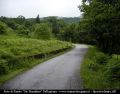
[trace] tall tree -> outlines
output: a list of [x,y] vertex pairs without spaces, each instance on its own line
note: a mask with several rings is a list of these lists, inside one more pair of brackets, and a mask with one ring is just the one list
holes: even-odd
[[21,15],[19,15],[16,19],[17,23],[19,24],[23,24],[25,21],[25,17]]
[[47,17],[47,21],[52,25],[52,32],[56,37],[59,32],[60,31],[58,23],[57,18],[56,16],[49,16],[51,17]]
[[36,23],[40,23],[39,13],[36,18]]
[[120,0],[83,0],[83,4],[79,7],[82,12],[84,12],[84,16],[83,19],[86,19],[88,24],[87,23],[86,30],[88,33],[89,31],[89,34],[93,36],[93,37],[96,41],[96,45],[104,52],[110,54],[108,55],[116,54],[120,54],[120,31],[119,33],[120,27]]

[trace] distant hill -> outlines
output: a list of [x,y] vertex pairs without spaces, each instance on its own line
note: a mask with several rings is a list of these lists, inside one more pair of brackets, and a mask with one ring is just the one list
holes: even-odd
[[60,17],[60,19],[62,19],[67,23],[72,23],[79,22],[80,21],[80,17]]
[[[80,21],[81,17],[61,17],[53,16],[49,16],[47,17],[43,17],[39,19],[42,21],[47,21],[49,18],[52,19],[50,18],[55,19],[61,19],[67,23],[69,24],[70,23],[75,23]],[[11,20],[9,19],[17,20],[18,16],[17,18],[13,18],[5,17],[1,16],[0,18],[0,22],[1,21],[5,22],[7,19]],[[35,22],[35,19],[37,18],[26,18],[27,21],[31,22]],[[23,17],[25,18],[24,15]]]
[[63,20],[67,23],[72,23],[79,22],[80,21],[80,17],[61,17],[53,16],[50,16],[46,17],[40,18],[41,20],[45,20],[49,18],[50,17],[58,19],[62,19]]

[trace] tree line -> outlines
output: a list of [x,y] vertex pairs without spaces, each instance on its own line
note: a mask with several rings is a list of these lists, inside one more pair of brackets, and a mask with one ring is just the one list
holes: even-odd
[[80,11],[83,12],[83,17],[81,21],[81,22],[84,26],[82,30],[88,33],[87,34],[86,36],[89,38],[90,44],[95,44],[100,50],[109,55],[116,54],[120,54],[120,23],[120,0],[82,0],[82,5],[79,6]]
[[78,7],[81,12],[83,12],[82,17],[80,18],[66,18],[64,17],[62,18],[54,16],[49,17],[39,18],[39,14],[36,18],[31,18],[27,19],[23,16],[21,15],[16,18],[14,18],[0,17],[0,34],[2,34],[5,30],[7,26],[8,31],[12,31],[18,35],[22,36],[35,38],[42,39],[48,39],[55,38],[60,40],[67,41],[75,43],[84,43],[89,44],[96,45],[100,50],[109,55],[116,54],[120,54],[120,32],[119,34],[120,26],[120,0],[82,0],[82,5],[81,5]]
[[[20,15],[16,18],[10,18],[1,16],[0,19],[0,32],[1,34],[5,34],[6,31],[7,33],[7,31],[11,33],[14,33],[19,36],[35,38],[40,39],[48,39],[55,38],[61,40],[74,42],[78,42],[76,36],[79,34],[77,34],[79,31],[79,27],[77,23],[79,23],[80,18],[78,17],[72,18],[60,17],[52,16],[48,17],[40,18],[38,14],[36,18],[30,18],[26,19],[24,16]],[[77,33],[76,31],[77,29]]]
[[[81,38],[85,39],[84,43],[95,45],[90,47],[89,46],[88,52],[86,56],[83,64],[81,68],[82,70],[81,75],[82,73],[84,84],[84,86],[88,89],[120,89],[120,46],[120,0],[82,0],[82,4],[79,7],[80,11],[83,12],[82,17],[82,18],[79,23],[79,27],[84,34],[83,34],[78,37],[83,37]],[[93,78],[93,82],[92,80]]]

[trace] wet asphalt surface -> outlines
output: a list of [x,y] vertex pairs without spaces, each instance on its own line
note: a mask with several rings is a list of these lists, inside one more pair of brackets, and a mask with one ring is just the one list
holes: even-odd
[[19,75],[8,81],[3,85],[0,88],[1,89],[83,89],[82,82],[80,75],[80,66],[84,57],[84,56],[87,51],[87,47],[86,45],[82,45],[76,44],[76,47],[70,51],[64,54],[49,60],[44,62],[25,72]]

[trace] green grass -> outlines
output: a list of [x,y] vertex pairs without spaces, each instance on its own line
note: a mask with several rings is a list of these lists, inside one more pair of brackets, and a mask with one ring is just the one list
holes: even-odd
[[[83,84],[85,89],[120,89],[120,80],[119,78],[113,79],[113,75],[116,74],[118,78],[120,74],[120,64],[119,59],[115,59],[116,57],[115,55],[111,58],[103,53],[99,51],[94,47],[90,46],[92,47],[89,47],[88,51],[83,62],[81,66],[81,76],[83,80]],[[116,70],[117,69],[119,70]],[[117,71],[114,71],[115,70]]]
[[0,60],[4,61],[3,60],[5,61],[3,62],[10,62],[8,61],[14,62],[10,60],[13,60],[17,58],[22,59],[20,58],[32,56],[39,54],[45,55],[50,53],[54,51],[57,51],[62,49],[71,48],[72,46],[72,44],[70,43],[57,40],[40,40],[28,38],[12,37],[5,36],[4,38],[4,36],[0,36]]
[[67,48],[71,47],[71,44],[67,42],[64,42],[56,40],[45,40],[47,41],[34,39],[26,38],[7,38],[3,39],[5,38],[0,38],[0,52],[7,53],[15,57],[18,56],[27,56],[37,54],[43,53],[47,53],[51,52],[55,50],[64,49],[62,48]]
[[9,71],[9,73],[5,75],[1,75],[0,78],[0,85],[1,85],[6,81],[18,74],[24,70],[25,69],[19,69],[17,70]]
[[0,76],[0,86],[10,79],[11,79],[16,76],[24,72],[25,71],[26,71],[34,67],[39,64],[43,63],[43,62],[53,58],[60,55],[65,53],[72,49],[73,48],[66,50],[62,52],[55,54],[53,54],[45,58],[37,59],[33,59],[35,58],[30,59],[22,60],[22,64],[24,62],[26,66],[22,67],[17,69],[18,68],[14,68],[14,69],[10,71],[6,74]]
[[[61,53],[60,51],[64,52],[64,51],[73,47],[74,46],[70,43],[62,41],[56,40],[40,40],[29,38],[25,38],[14,36],[0,35],[0,83],[2,83],[14,76],[22,71],[30,68],[50,58],[56,54]],[[38,55],[42,55],[45,57],[36,58],[35,56]]]

